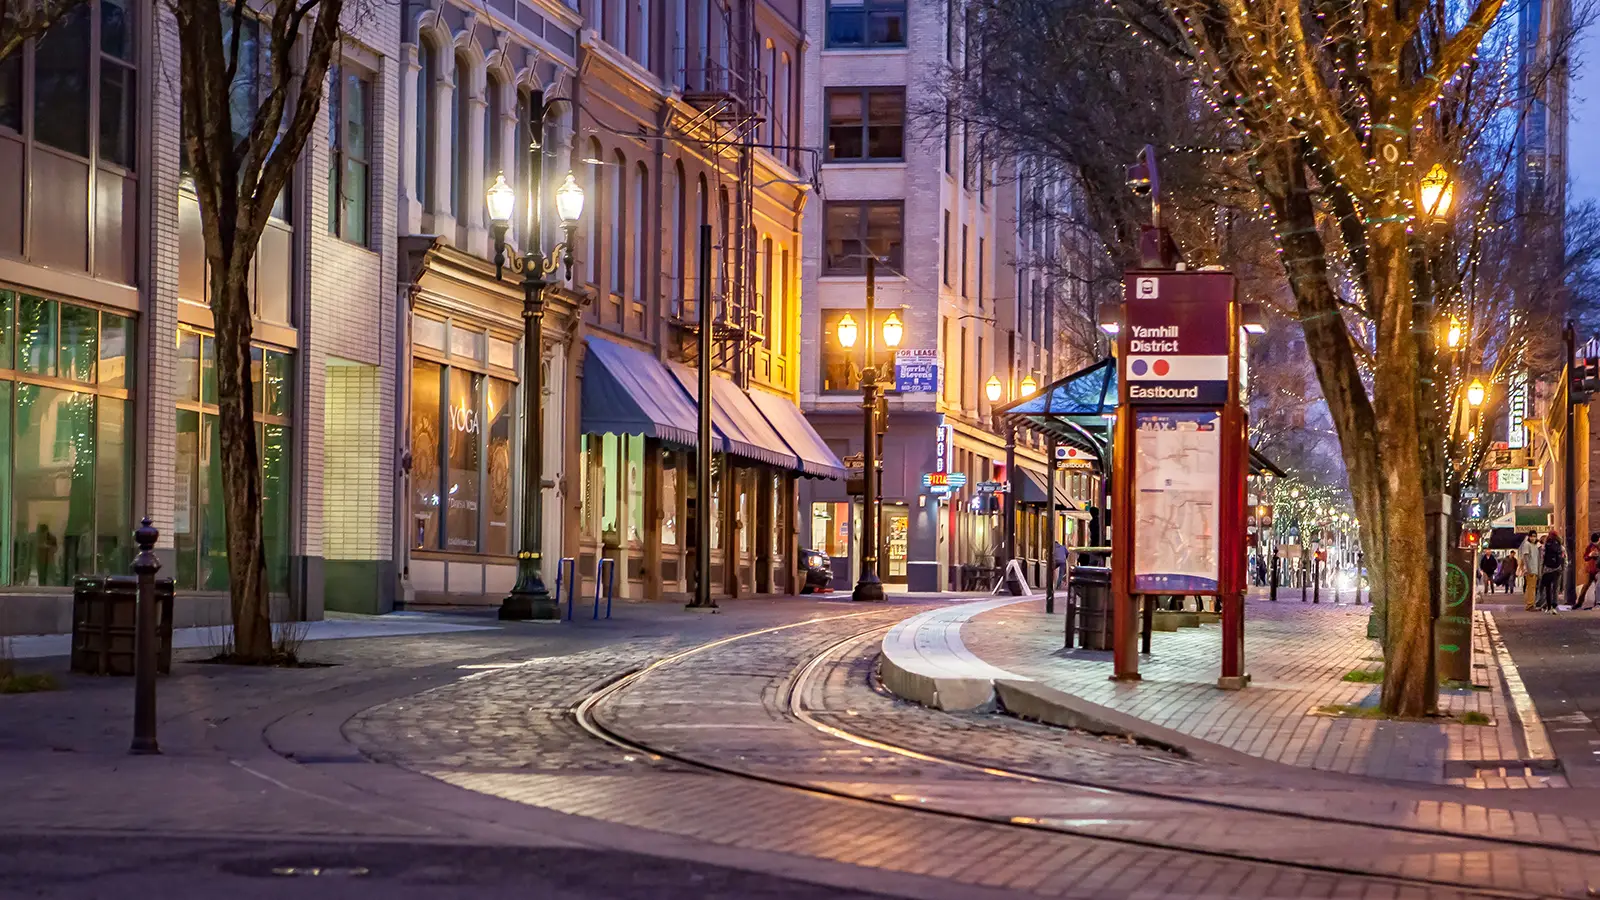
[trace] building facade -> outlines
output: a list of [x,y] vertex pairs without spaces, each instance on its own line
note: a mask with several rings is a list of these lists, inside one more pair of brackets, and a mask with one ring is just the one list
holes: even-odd
[[[537,137],[549,188],[570,171],[585,193],[585,209],[573,240],[573,276],[547,293],[544,452],[545,560],[571,559],[586,584],[603,559],[613,562],[618,596],[658,598],[691,590],[699,304],[708,297],[714,317],[714,477],[710,493],[713,591],[730,595],[792,591],[795,585],[797,484],[804,478],[843,474],[798,411],[801,224],[808,191],[796,142],[804,33],[797,5],[763,0],[592,0],[577,7],[512,0],[487,6],[417,3],[406,5],[399,197],[403,273],[399,282],[409,426],[396,435],[405,484],[396,499],[403,593],[418,601],[496,603],[514,581],[525,429],[519,372],[522,296],[513,276],[495,279],[484,193],[498,173],[523,186],[529,173],[524,150]],[[542,247],[553,247],[563,236],[547,223]],[[709,256],[709,279],[699,277],[703,249]]]
[[[943,73],[964,64],[964,29],[958,5],[935,2],[861,3],[807,0],[806,29],[816,36],[805,57],[805,141],[818,149],[821,191],[803,225],[809,252],[803,267],[806,306],[802,342],[801,390],[807,415],[841,458],[861,453],[865,445],[859,385],[863,353],[841,347],[836,331],[845,316],[874,329],[893,311],[904,322],[903,355],[937,359],[940,377],[931,383],[896,382],[895,353],[881,352],[875,362],[882,381],[891,381],[882,446],[883,470],[880,577],[913,590],[940,590],[959,585],[962,566],[987,567],[1006,555],[998,503],[978,485],[1005,478],[1006,432],[993,410],[1018,397],[1025,378],[1044,385],[1070,360],[1055,353],[1059,274],[1043,263],[1045,226],[1027,230],[1041,208],[1034,189],[1053,193],[1060,179],[990,158],[979,131],[950,116],[936,132],[908,127],[908,96],[935,96]],[[837,585],[844,588],[858,575],[860,502],[842,484],[819,483],[805,495],[809,546],[833,557]],[[1040,446],[1023,435],[1017,464],[1042,480],[1044,461]],[[874,288],[879,322],[864,322],[867,255],[878,258]],[[965,475],[965,486],[946,492],[927,488],[923,477],[936,471]],[[1019,552],[1042,554],[1042,535],[1023,515]],[[999,399],[991,402],[985,389],[992,377],[999,381]],[[1024,242],[1035,234],[1040,242],[1036,253]]]
[[[183,169],[177,81],[160,70],[181,51],[172,21],[158,8],[110,2],[80,7],[52,31],[0,64],[0,152],[6,162],[0,187],[0,393],[0,632],[50,632],[70,628],[70,585],[77,574],[128,572],[137,519],[148,515],[158,529],[162,572],[176,581],[178,624],[223,624],[227,619],[227,559],[224,544],[212,329],[197,205]],[[320,617],[329,594],[375,608],[395,586],[390,534],[392,469],[384,438],[393,428],[395,228],[393,193],[376,189],[396,172],[399,13],[377,9],[348,34],[330,82],[344,103],[327,107],[262,238],[252,278],[257,434],[261,458],[268,576],[277,618]],[[260,94],[240,78],[240,113],[252,114]],[[243,46],[264,53],[255,20],[245,18]],[[328,174],[338,160],[346,176],[332,193]]]

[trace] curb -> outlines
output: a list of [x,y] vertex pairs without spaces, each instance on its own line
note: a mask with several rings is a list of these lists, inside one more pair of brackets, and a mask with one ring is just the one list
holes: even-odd
[[992,683],[1002,709],[1008,715],[1049,725],[1082,731],[1099,736],[1116,737],[1185,757],[1193,755],[1186,744],[1194,742],[1188,736],[1083,700],[1060,690],[1026,679],[1002,679]]

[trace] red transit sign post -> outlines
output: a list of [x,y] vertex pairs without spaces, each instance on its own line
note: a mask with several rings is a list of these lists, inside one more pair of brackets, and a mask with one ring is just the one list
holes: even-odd
[[1215,597],[1221,610],[1223,637],[1220,687],[1238,689],[1248,683],[1243,657],[1246,536],[1247,412],[1241,392],[1241,313],[1236,280],[1230,273],[1132,269],[1126,275],[1123,321],[1119,334],[1119,404],[1115,432],[1113,568],[1112,574],[1114,679],[1139,680],[1139,607],[1147,597],[1159,595]]

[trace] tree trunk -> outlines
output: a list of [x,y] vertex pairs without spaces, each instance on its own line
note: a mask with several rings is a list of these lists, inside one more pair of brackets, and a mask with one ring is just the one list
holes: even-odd
[[265,575],[261,513],[261,477],[254,419],[251,362],[252,323],[248,276],[250,256],[240,252],[236,241],[224,241],[223,265],[213,264],[211,271],[211,306],[215,322],[216,369],[224,511],[235,660],[259,664],[272,659],[273,643]]

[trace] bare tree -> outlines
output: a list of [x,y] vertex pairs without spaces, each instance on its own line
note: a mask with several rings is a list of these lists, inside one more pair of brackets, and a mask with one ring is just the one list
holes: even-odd
[[28,39],[42,36],[54,25],[67,15],[85,4],[87,0],[0,0],[0,60],[9,58],[19,51]]
[[[181,41],[181,103],[184,145],[198,203],[209,277],[208,294],[215,325],[223,497],[236,660],[267,663],[273,656],[261,517],[261,477],[253,414],[251,368],[252,316],[249,275],[260,237],[316,123],[332,56],[339,44],[344,0],[296,0],[281,2],[261,14],[241,0],[166,0]],[[247,28],[259,34],[260,47],[245,39]]]

